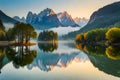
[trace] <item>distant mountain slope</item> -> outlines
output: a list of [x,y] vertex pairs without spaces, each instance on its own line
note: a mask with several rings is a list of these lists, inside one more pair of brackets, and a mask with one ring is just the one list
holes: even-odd
[[26,23],[26,19],[23,17],[21,18],[17,16],[14,16],[13,19],[15,19],[17,21],[21,22]]
[[57,14],[58,18],[61,23],[61,26],[66,26],[64,27],[69,26],[70,26],[74,27],[79,26],[73,19],[71,16],[72,15],[70,15],[65,11]]
[[17,21],[10,17],[5,14],[5,13],[0,10],[0,21],[1,19],[3,23],[10,23],[15,24]]
[[86,32],[86,31],[98,28],[104,28],[111,27],[116,24],[120,24],[120,1],[118,2],[116,2],[112,4],[106,6],[102,8],[101,8],[97,11],[92,14],[88,23],[86,26],[77,31],[69,33],[68,35],[63,36],[63,38],[75,38],[76,34],[83,33],[81,32]]

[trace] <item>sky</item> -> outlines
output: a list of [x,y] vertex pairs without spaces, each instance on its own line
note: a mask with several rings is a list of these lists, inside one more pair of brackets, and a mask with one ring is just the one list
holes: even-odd
[[15,16],[24,17],[22,16],[26,17],[27,13],[30,11],[32,11],[34,13],[39,13],[43,10],[47,8],[51,8],[52,9],[57,13],[65,11],[67,11],[73,18],[78,17],[85,17],[89,19],[92,13],[100,8],[104,6],[120,0],[0,0],[0,10],[1,10],[9,16],[11,17]]

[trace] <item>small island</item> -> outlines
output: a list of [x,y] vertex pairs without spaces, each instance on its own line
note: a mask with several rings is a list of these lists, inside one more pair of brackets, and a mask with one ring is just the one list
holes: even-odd
[[37,33],[36,33],[34,28],[32,28],[34,27],[29,24],[21,23],[19,22],[15,24],[13,28],[11,28],[7,29],[9,30],[5,29],[5,27],[0,19],[0,45],[5,46],[7,46],[11,45],[9,46],[14,45],[12,46],[16,45],[14,46],[18,45],[16,46],[22,45],[26,46],[30,45],[34,45],[35,43],[30,42],[31,37],[32,38],[36,38],[37,37]]
[[51,29],[50,31],[46,30],[46,31],[41,32],[38,37],[38,41],[42,41],[53,42],[57,42],[58,40],[58,35],[55,31],[54,33]]

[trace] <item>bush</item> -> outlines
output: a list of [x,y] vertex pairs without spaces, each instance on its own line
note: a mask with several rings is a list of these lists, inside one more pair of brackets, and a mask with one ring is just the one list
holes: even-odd
[[6,35],[4,31],[0,29],[0,41],[4,41],[6,37]]
[[109,29],[106,34],[106,40],[107,38],[109,42],[116,43],[120,41],[120,28],[114,28],[116,27]]

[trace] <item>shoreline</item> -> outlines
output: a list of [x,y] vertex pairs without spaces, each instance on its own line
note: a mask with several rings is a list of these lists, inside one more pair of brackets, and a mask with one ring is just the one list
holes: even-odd
[[34,42],[23,43],[19,43],[14,41],[0,41],[0,46],[29,46],[36,45],[36,43]]

